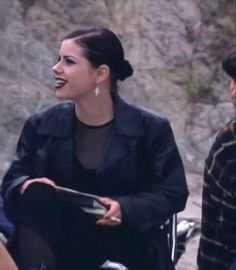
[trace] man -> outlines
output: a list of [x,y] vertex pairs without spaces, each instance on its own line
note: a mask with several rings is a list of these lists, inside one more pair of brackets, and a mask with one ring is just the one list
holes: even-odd
[[[202,221],[201,234],[198,255],[198,264],[199,270],[227,270],[236,258],[236,118],[235,113],[233,118],[218,134],[213,144],[205,164],[203,191],[202,204]],[[223,69],[231,78],[229,89],[230,95],[234,106],[236,109],[236,57],[235,52],[233,54],[223,61],[222,66]]]

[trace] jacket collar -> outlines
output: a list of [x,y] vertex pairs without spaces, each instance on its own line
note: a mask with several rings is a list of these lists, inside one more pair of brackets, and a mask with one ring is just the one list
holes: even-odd
[[141,115],[138,109],[134,107],[134,106],[127,103],[117,94],[113,97],[114,102],[115,114],[115,127],[114,132],[123,135],[131,137],[138,137],[142,135],[143,131],[141,124]]
[[65,138],[70,136],[74,127],[75,119],[75,108],[74,103],[70,102],[64,102],[66,103],[61,103],[57,105],[45,110],[46,111],[39,112],[39,119],[41,119],[41,122],[38,128],[38,133],[44,135],[52,136],[54,137]]
[[[65,102],[57,105],[45,112],[45,116],[38,129],[38,132],[41,134],[46,135],[63,138],[70,137],[73,131],[76,119],[75,114],[75,107],[74,103],[70,102]],[[141,136],[143,132],[141,126],[141,117],[138,109],[131,105],[125,102],[118,94],[114,94],[113,96],[115,117],[114,132],[121,135],[132,137],[137,137]]]

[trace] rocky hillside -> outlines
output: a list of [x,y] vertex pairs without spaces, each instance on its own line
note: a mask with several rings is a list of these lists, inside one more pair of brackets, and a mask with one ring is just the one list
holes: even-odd
[[[0,0],[0,149],[0,180],[8,166],[13,154],[17,137],[24,121],[32,112],[50,104],[57,102],[53,96],[53,78],[51,68],[54,62],[58,51],[60,38],[67,32],[80,27],[91,25],[102,25],[112,29],[120,36],[126,52],[126,58],[130,60],[135,70],[134,76],[120,85],[120,93],[128,100],[150,108],[170,119],[181,154],[184,161],[191,193],[186,213],[195,216],[200,217],[200,199],[203,165],[206,156],[217,129],[226,123],[235,113],[229,100],[227,88],[228,80],[220,69],[220,62],[223,56],[232,45],[235,28],[235,17],[234,0],[96,0]],[[180,263],[179,269],[195,269],[194,262],[190,263],[186,267]]]

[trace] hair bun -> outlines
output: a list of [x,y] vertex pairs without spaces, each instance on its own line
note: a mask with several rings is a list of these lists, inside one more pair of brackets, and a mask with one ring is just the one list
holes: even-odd
[[133,69],[131,65],[128,61],[124,59],[120,66],[119,65],[118,76],[117,78],[122,81],[126,79],[128,77],[132,76],[133,72]]

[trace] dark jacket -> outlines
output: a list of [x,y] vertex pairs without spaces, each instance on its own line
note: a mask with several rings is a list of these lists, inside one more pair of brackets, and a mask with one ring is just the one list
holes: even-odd
[[223,270],[228,269],[232,263],[236,258],[236,118],[227,124],[224,128],[219,131],[210,151],[205,163],[202,197],[202,208],[201,231],[197,260],[199,269],[202,270],[206,269]]
[[[164,230],[160,230],[160,225],[164,223],[171,215],[184,209],[188,194],[183,166],[179,153],[177,149],[169,121],[151,112],[126,103],[117,95],[115,99],[115,118],[114,127],[104,152],[102,165],[97,171],[98,195],[112,197],[120,202],[123,212],[124,219],[123,223],[130,228],[145,234],[152,240],[153,259],[157,261],[156,265],[158,270],[166,270],[173,269],[170,263],[166,243],[166,235]],[[73,157],[73,142],[75,118],[75,109],[73,103],[62,103],[35,114],[28,119],[24,126],[18,143],[15,157],[3,180],[2,189],[2,194],[5,200],[5,207],[8,217],[14,221],[14,216],[17,210],[17,187],[30,178],[47,177],[53,180],[59,185],[70,187]]]

